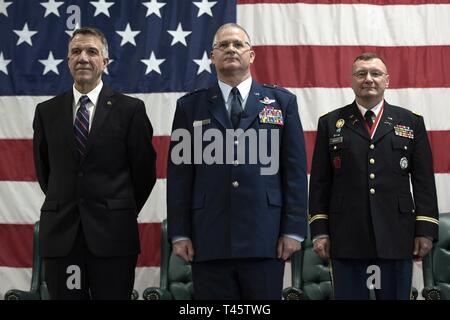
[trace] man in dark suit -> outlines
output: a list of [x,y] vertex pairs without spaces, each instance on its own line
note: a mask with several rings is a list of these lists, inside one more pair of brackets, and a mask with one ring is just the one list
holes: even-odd
[[[309,220],[315,251],[324,259],[332,258],[332,275],[335,299],[367,299],[370,295],[368,289],[373,286],[377,299],[410,299],[413,258],[419,260],[428,253],[438,234],[438,210],[431,151],[423,119],[420,115],[399,107],[388,104],[384,99],[384,92],[390,83],[386,65],[378,56],[372,53],[365,53],[355,58],[352,69],[352,87],[356,97],[353,103],[322,116],[319,120],[310,180]],[[410,192],[411,183],[414,196]]]
[[75,83],[72,89],[37,106],[33,125],[34,129],[33,141],[35,165],[39,183],[46,196],[41,210],[40,223],[40,250],[45,266],[45,278],[52,299],[129,299],[133,290],[135,266],[140,249],[137,216],[149,196],[156,179],[155,161],[156,157],[151,142],[153,131],[142,101],[115,92],[102,84],[101,75],[108,62],[108,47],[106,39],[101,31],[94,28],[82,28],[75,31],[69,43],[68,54],[68,64]]
[[[195,299],[280,299],[283,285],[284,263],[295,250],[300,250],[300,242],[306,233],[307,178],[304,139],[295,95],[284,89],[273,86],[263,86],[252,80],[249,68],[256,55],[251,47],[249,36],[243,28],[236,24],[226,24],[219,28],[214,38],[211,59],[217,71],[218,83],[213,87],[188,94],[178,100],[174,119],[168,169],[167,191],[168,201],[168,227],[174,253],[192,263],[194,294]],[[272,157],[270,165],[261,158],[261,153]],[[185,135],[181,142],[176,142],[181,135]],[[255,161],[257,149],[260,157]],[[179,148],[184,142],[185,148]]]

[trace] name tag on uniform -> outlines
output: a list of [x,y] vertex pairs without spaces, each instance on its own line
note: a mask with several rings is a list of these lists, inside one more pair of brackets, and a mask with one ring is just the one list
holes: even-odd
[[260,111],[259,116],[260,123],[265,123],[279,125],[283,126],[284,122],[282,112],[280,109],[276,109],[272,106],[266,106]]
[[193,122],[193,127],[196,127],[205,125],[210,124],[211,120],[209,119],[205,119],[203,120],[197,120]]
[[330,138],[329,141],[329,145],[333,145],[336,144],[341,143],[343,142],[343,138],[342,136],[340,137]]

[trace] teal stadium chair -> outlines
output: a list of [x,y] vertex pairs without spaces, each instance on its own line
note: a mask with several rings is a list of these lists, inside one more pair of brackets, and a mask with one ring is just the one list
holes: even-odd
[[[12,289],[6,292],[4,299],[7,300],[49,300],[50,298],[45,280],[44,279],[44,265],[40,256],[39,251],[39,221],[37,221],[34,226],[33,239],[33,253],[32,272],[31,287],[29,291],[24,291],[16,289]],[[134,289],[132,294],[131,299],[134,300],[138,299],[138,293]]]
[[311,239],[305,239],[302,244],[302,250],[297,252],[292,255],[291,260],[292,286],[288,287],[283,290],[283,298],[286,300],[328,300],[332,299],[332,289],[330,271],[328,263],[324,261],[313,251]]
[[[292,286],[288,287],[283,290],[283,298],[286,300],[333,300],[333,293],[330,270],[329,264],[323,260],[314,252],[311,240],[307,238],[302,242],[302,250],[294,253],[291,259],[291,266]],[[413,287],[411,294],[411,299],[415,300],[418,295],[417,289]],[[369,299],[371,300],[375,300],[375,294],[371,289]]]
[[450,300],[450,213],[442,213],[439,217],[439,241],[435,243],[431,252],[424,258],[423,263],[424,287],[422,294],[426,300]]
[[144,300],[191,300],[193,297],[193,289],[191,265],[172,253],[171,243],[169,242],[167,232],[167,220],[164,220],[161,224],[161,252],[160,275],[160,283],[159,287],[151,287],[144,289],[143,296]]
[[34,226],[33,239],[33,251],[32,272],[31,287],[29,291],[24,291],[16,289],[9,290],[5,295],[5,300],[48,300],[49,298],[48,290],[46,284],[44,280],[44,267],[41,258],[39,254],[39,221],[37,221]]
[[[193,298],[193,292],[192,273],[190,264],[185,262],[171,252],[171,245],[167,236],[167,222],[165,219],[161,224],[161,251],[160,282],[159,287],[151,287],[144,290],[143,297],[146,300],[189,300]],[[306,239],[306,251],[301,251],[294,254],[291,260],[292,266],[292,286],[284,290],[283,297],[288,300],[307,299],[328,299],[331,294],[331,283],[327,264],[323,262],[312,250],[310,242]],[[303,268],[306,279],[300,275]],[[303,261],[307,261],[308,266],[304,267]],[[310,261],[315,263],[310,265]]]

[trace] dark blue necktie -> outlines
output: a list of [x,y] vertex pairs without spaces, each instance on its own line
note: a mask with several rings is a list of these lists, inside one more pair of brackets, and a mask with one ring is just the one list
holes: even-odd
[[86,153],[86,147],[89,131],[89,114],[87,109],[87,105],[90,100],[89,100],[88,96],[84,95],[80,97],[80,106],[77,111],[74,124],[74,130],[77,143],[77,150],[80,156],[84,157]]
[[231,106],[230,119],[235,130],[239,127],[239,124],[243,110],[239,96],[239,92],[237,88],[233,87],[231,91]]

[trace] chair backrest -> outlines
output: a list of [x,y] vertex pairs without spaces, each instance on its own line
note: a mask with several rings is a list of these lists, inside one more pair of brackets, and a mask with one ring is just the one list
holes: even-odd
[[5,300],[33,300],[42,299],[46,300],[50,298],[49,297],[47,286],[44,280],[44,268],[40,254],[39,237],[39,220],[34,224],[33,235],[33,245],[32,268],[32,275],[31,282],[30,291],[24,291],[16,289],[12,289],[8,291],[5,295]]
[[[16,289],[9,290],[5,295],[5,300],[49,300],[50,298],[47,285],[45,281],[45,265],[40,255],[39,233],[40,223],[38,220],[34,225],[33,234],[33,241],[32,274],[30,291],[24,291]],[[131,297],[132,301],[138,299],[138,294],[136,290],[133,290]]]
[[323,260],[314,252],[311,240],[308,238],[303,243],[303,250],[299,253],[303,253],[302,262],[302,270],[301,287],[305,295],[305,299],[316,300],[327,300],[332,298],[332,288],[329,264]]
[[[432,251],[427,255],[423,262],[424,280],[424,287],[427,288],[437,287],[440,292],[440,299],[450,300],[450,213],[441,213],[439,216],[439,238],[438,242],[434,244]],[[436,291],[428,291],[433,295]],[[435,299],[437,297],[428,297],[431,299]]]
[[312,243],[307,237],[302,243],[302,250],[293,254],[291,258],[291,270],[292,286],[283,290],[283,297],[287,300],[328,300],[332,298],[332,292],[331,277],[328,262],[323,261],[313,250]]
[[191,265],[172,253],[171,243],[169,241],[167,233],[167,220],[164,220],[161,224],[161,245],[160,288],[167,290],[171,293],[173,299],[178,300],[189,300],[193,298],[193,289]]
[[40,298],[43,300],[48,300],[50,299],[47,286],[44,275],[45,273],[45,267],[42,261],[40,254],[39,233],[39,228],[41,222],[37,221],[34,226],[33,241],[33,271],[31,283],[31,292],[39,292]]

